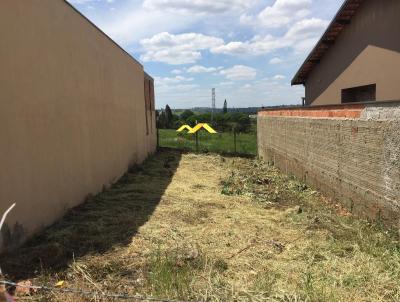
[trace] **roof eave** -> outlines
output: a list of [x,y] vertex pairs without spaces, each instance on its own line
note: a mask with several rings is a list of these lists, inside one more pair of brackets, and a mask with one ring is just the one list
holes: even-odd
[[[346,0],[342,5],[329,25],[308,56],[301,66],[292,80],[291,83],[292,86],[296,85],[305,84],[309,74],[319,62],[312,62],[312,58],[315,54],[320,46],[324,44],[329,43],[326,45],[332,45],[335,41],[340,32],[337,35],[333,40],[329,35],[330,31],[336,26],[343,26],[343,28],[350,23],[350,21],[354,14],[351,16],[349,20],[344,20],[340,18],[340,17],[347,7],[352,4],[356,5],[355,12],[359,6],[364,0]],[[306,70],[307,64],[311,64],[312,65],[309,71]],[[302,73],[306,73],[303,76]],[[329,46],[326,47],[329,49]]]
[[293,80],[292,78],[291,84],[292,86],[299,85],[304,85],[305,83],[305,81],[302,81],[296,80],[296,76]]

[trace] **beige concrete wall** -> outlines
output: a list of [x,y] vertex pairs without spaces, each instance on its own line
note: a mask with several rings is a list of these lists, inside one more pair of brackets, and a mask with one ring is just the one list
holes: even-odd
[[[259,115],[258,120],[258,150],[260,157],[267,161],[271,161],[287,174],[292,174],[328,196],[343,203],[357,215],[363,217],[380,218],[388,224],[397,225],[400,215],[400,136],[400,124],[398,120],[376,120],[328,118],[283,117],[265,116]],[[372,116],[378,117],[379,113]],[[386,109],[382,108],[383,114]]]
[[380,1],[366,0],[358,10],[350,25],[347,25],[336,41],[310,74],[306,82],[306,103],[314,105],[329,104],[341,104],[341,89],[372,84],[377,84],[377,101],[394,100],[400,100],[400,87],[399,83],[400,73],[400,17],[400,0],[384,0]]
[[62,0],[2,0],[0,4],[0,163],[0,210],[1,214],[12,202],[18,203],[7,220],[7,228],[2,232],[3,247],[17,244],[31,234],[54,221],[65,213],[67,209],[81,203],[89,193],[99,192],[103,186],[112,183],[122,175],[130,164],[142,162],[155,148],[155,132],[146,134],[143,67]]

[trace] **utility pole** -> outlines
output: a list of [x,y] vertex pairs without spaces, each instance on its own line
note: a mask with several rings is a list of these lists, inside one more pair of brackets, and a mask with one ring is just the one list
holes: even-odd
[[214,120],[214,113],[216,105],[216,92],[215,88],[212,88],[212,107],[211,118],[211,122],[215,121]]

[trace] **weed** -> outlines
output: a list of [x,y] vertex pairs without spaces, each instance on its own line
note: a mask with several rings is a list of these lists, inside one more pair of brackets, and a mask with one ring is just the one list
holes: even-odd
[[226,271],[227,269],[228,271],[228,264],[225,260],[221,259],[217,259],[214,263],[214,267],[218,272],[222,273]]
[[253,289],[257,292],[261,292],[266,293],[270,296],[274,291],[274,289],[280,277],[279,274],[273,271],[269,270],[266,271],[261,273],[256,276],[256,278],[253,283]]
[[204,260],[199,256],[194,259],[191,259],[180,257],[176,250],[175,252],[163,253],[158,251],[158,252],[152,255],[147,265],[147,286],[151,288],[152,294],[156,296],[161,296],[172,297],[182,299],[186,299],[191,296],[191,285],[197,270],[201,270],[204,266]]

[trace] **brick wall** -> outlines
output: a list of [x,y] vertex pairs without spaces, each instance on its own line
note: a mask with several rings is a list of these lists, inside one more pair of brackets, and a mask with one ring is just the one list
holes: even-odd
[[[267,161],[271,161],[278,167],[285,172],[296,176],[328,196],[342,202],[357,215],[372,218],[380,218],[389,224],[398,223],[400,195],[400,118],[387,119],[388,114],[376,114],[389,111],[383,105],[379,107],[370,105],[366,106],[355,105],[338,108],[329,107],[323,108],[272,110],[260,112],[258,118],[258,149],[260,157]],[[375,114],[365,114],[365,112],[374,112]]]

